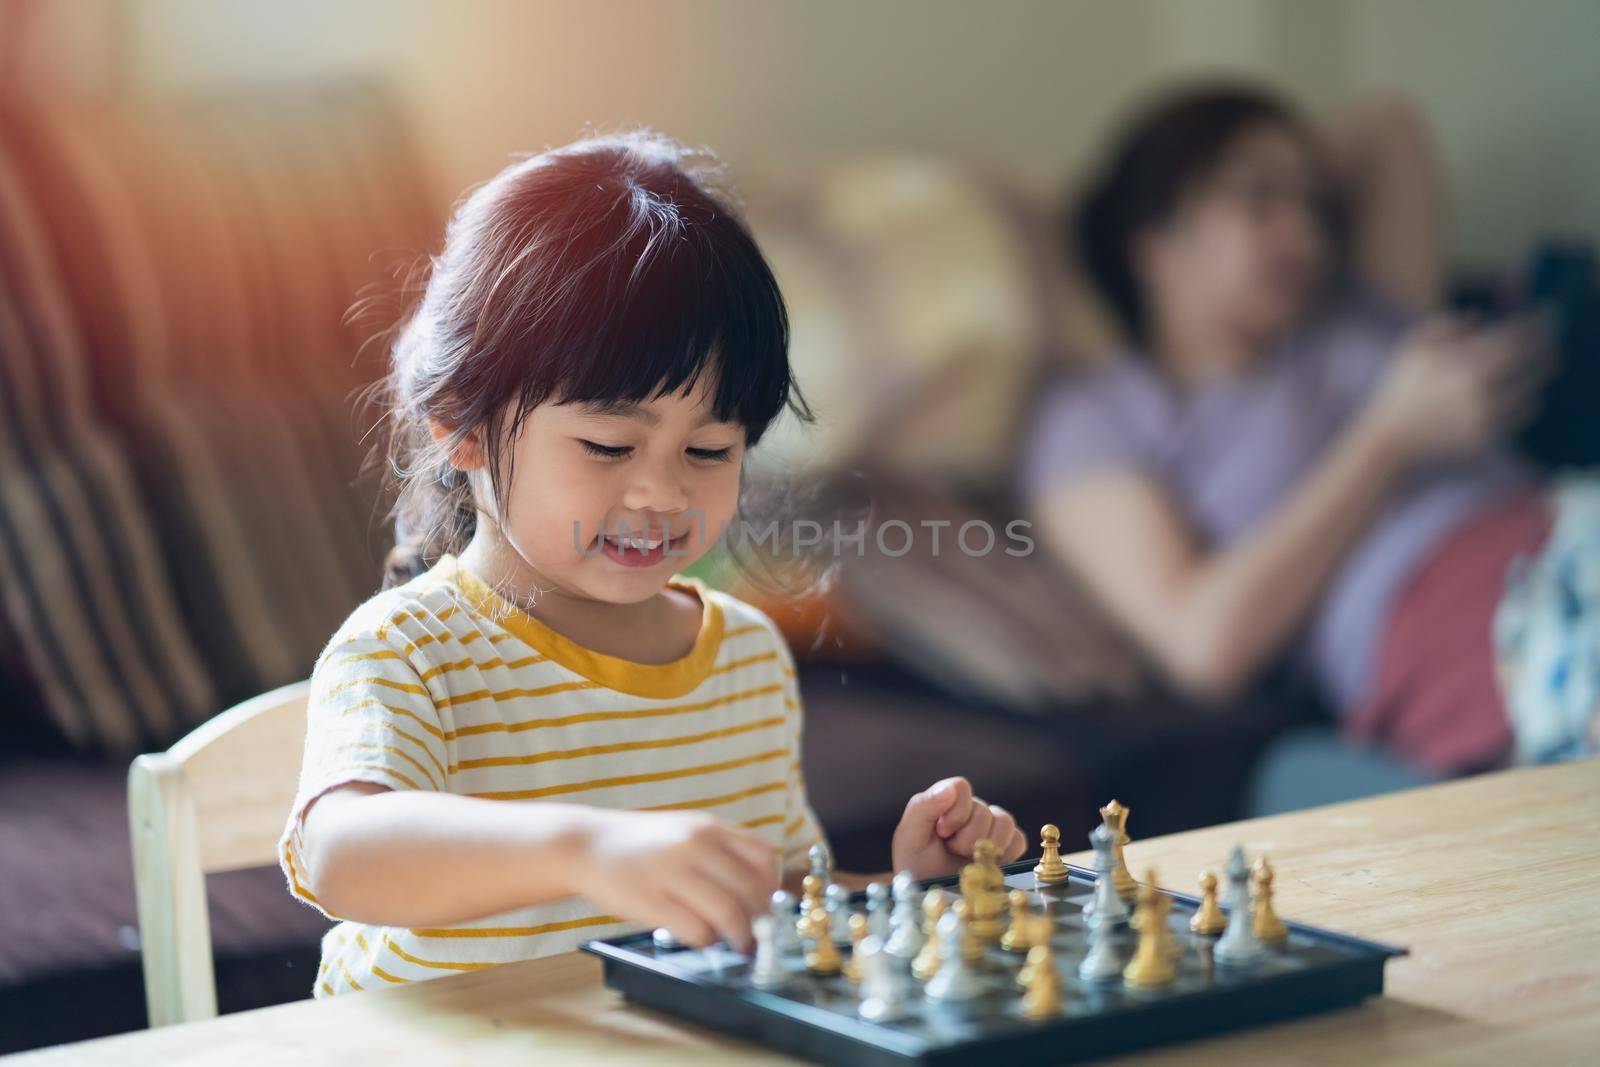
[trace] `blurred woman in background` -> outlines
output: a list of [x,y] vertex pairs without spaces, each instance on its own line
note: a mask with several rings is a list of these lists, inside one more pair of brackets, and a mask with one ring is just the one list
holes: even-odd
[[1396,103],[1373,108],[1324,135],[1271,95],[1251,88],[1211,87],[1171,95],[1126,129],[1068,227],[1072,248],[1125,331],[1127,349],[1044,395],[1029,438],[1021,479],[1043,541],[1077,572],[1176,687],[1203,700],[1227,700],[1283,656],[1306,671],[1341,715],[1347,736],[1382,746],[1421,776],[1467,772],[1505,763],[1516,742],[1491,635],[1513,560],[1537,555],[1548,540],[1554,511],[1545,485],[1504,446],[1534,407],[1551,359],[1541,330],[1531,317],[1485,325],[1436,312],[1441,290],[1434,166],[1421,125]]

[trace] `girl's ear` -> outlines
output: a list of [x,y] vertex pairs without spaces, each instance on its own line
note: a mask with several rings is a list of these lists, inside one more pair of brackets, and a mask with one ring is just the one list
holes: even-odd
[[435,418],[429,418],[428,423],[430,435],[434,441],[442,447],[451,449],[448,457],[453,467],[464,472],[478,469],[484,467],[484,451],[481,444],[481,429],[475,429],[451,448],[450,439],[455,429]]

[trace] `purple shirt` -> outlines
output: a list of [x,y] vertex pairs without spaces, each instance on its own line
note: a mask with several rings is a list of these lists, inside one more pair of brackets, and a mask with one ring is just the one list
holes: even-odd
[[[1370,299],[1351,296],[1338,301],[1281,345],[1259,366],[1231,380],[1206,383],[1184,394],[1162,376],[1152,363],[1131,353],[1051,387],[1039,402],[1024,448],[1019,483],[1025,499],[1038,497],[1082,474],[1101,469],[1134,470],[1152,478],[1167,490],[1205,545],[1224,548],[1271,514],[1305,478],[1379,380],[1405,322]],[[1504,451],[1418,471],[1393,493],[1383,510],[1337,568],[1295,642],[1294,654],[1340,710],[1357,707],[1374,676],[1385,620],[1408,580],[1447,534],[1508,490],[1528,483],[1527,470]]]

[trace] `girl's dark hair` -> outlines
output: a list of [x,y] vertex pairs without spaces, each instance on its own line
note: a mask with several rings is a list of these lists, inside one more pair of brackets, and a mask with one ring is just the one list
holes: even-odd
[[[388,468],[395,490],[396,545],[386,561],[385,588],[410,580],[441,554],[463,551],[476,526],[477,512],[466,476],[447,459],[455,445],[481,431],[497,513],[502,514],[511,477],[509,448],[529,411],[543,402],[638,402],[692,388],[702,373],[711,375],[715,416],[742,425],[752,448],[786,406],[805,422],[813,418],[789,370],[787,309],[770,268],[726,195],[714,192],[715,160],[647,130],[587,137],[566,146],[520,159],[462,199],[448,225],[442,252],[433,258],[421,298],[397,332],[381,400],[386,408]],[[450,429],[443,445],[429,434],[430,418]]]
[[1246,129],[1263,124],[1281,126],[1311,145],[1308,128],[1290,105],[1267,91],[1249,85],[1209,85],[1170,91],[1142,111],[1120,134],[1100,171],[1068,216],[1067,243],[1132,340],[1145,341],[1147,310],[1132,262],[1132,242],[1144,229],[1168,220],[1183,198],[1217,166],[1226,151]]

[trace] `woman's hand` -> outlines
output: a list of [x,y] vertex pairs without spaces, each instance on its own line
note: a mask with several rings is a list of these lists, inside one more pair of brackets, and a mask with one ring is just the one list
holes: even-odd
[[910,799],[892,840],[894,870],[907,870],[920,879],[952,875],[971,858],[977,841],[989,838],[1001,849],[1000,863],[1009,863],[1020,857],[1027,843],[1010,813],[973,795],[972,787],[964,777],[946,778]]
[[738,952],[752,948],[752,920],[768,912],[770,896],[778,887],[778,856],[773,848],[754,834],[721,823],[704,813],[613,811],[596,808],[580,830],[573,869],[573,891],[613,915],[650,927],[666,927],[684,944],[704,948],[723,938]]
[[1408,464],[1469,455],[1505,439],[1532,416],[1542,387],[1553,366],[1554,350],[1537,318],[1528,315],[1481,328],[1458,316],[1437,316],[1424,321],[1405,336],[1367,412]]

